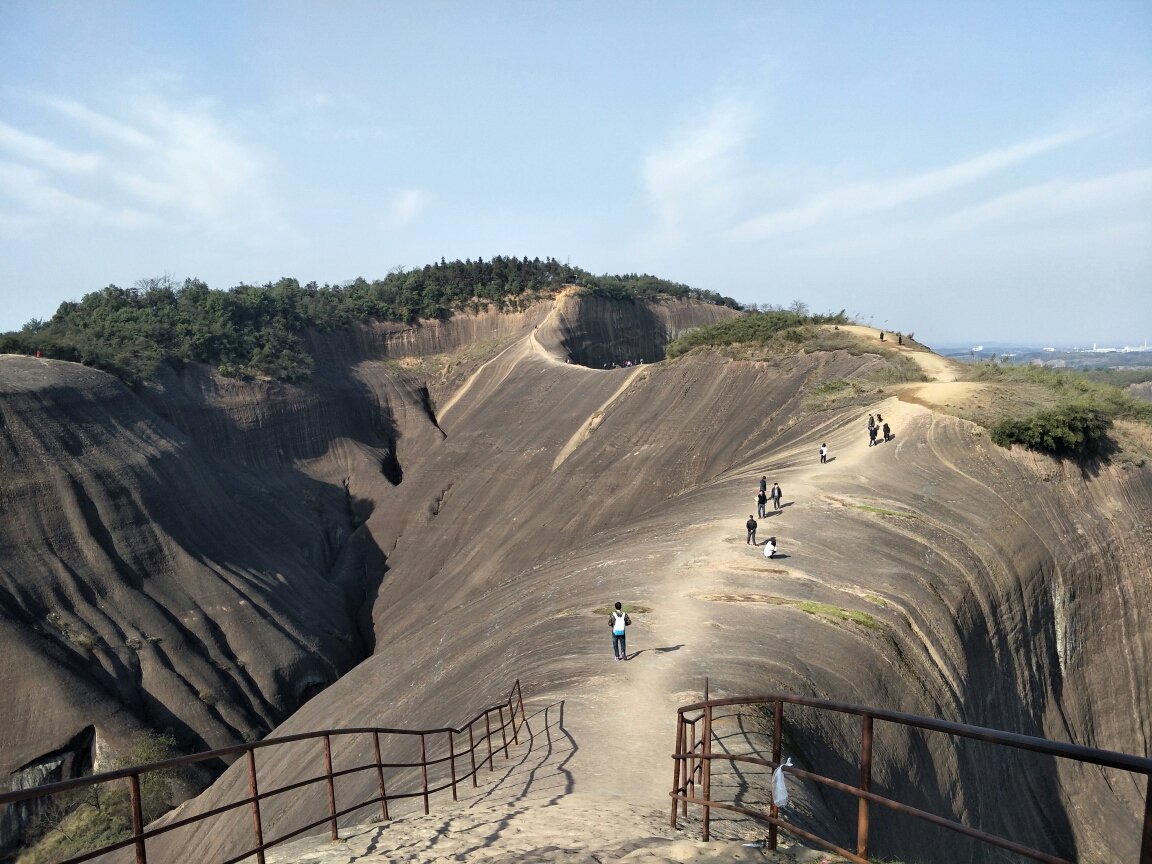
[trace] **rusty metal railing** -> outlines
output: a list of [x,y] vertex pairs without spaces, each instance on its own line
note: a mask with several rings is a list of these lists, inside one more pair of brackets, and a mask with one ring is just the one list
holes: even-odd
[[[702,806],[702,839],[710,840],[710,811],[715,808],[738,813],[769,824],[768,849],[776,849],[779,828],[860,864],[868,864],[870,806],[872,802],[1046,864],[1072,864],[1069,861],[871,792],[873,724],[877,720],[991,743],[1144,775],[1150,780],[1145,795],[1145,808],[1139,864],[1152,864],[1152,759],[1040,738],[864,706],[780,693],[709,700],[706,682],[704,701],[680,707],[677,714],[671,818],[672,828],[677,827],[677,808],[686,817],[689,804]],[[861,717],[860,785],[854,786],[799,768],[783,766],[784,772],[858,797],[857,846],[855,854],[782,819],[774,803],[767,812],[711,799],[711,763],[715,760],[744,763],[775,769],[781,765],[783,710],[786,703]],[[746,755],[712,752],[713,709],[718,707],[764,705],[773,704],[772,759]],[[697,723],[703,724],[697,736]]]
[[[123,778],[128,781],[131,806],[132,836],[70,858],[58,864],[78,864],[127,847],[134,847],[136,864],[147,864],[147,841],[156,836],[250,805],[255,846],[220,863],[233,864],[254,856],[259,864],[264,864],[266,850],[328,822],[333,842],[339,839],[338,820],[344,815],[380,803],[382,819],[389,820],[388,801],[422,797],[424,814],[429,814],[429,796],[450,788],[453,801],[457,800],[457,786],[470,778],[473,786],[477,786],[476,749],[486,744],[487,755],[481,754],[480,766],[487,762],[489,771],[493,771],[493,753],[502,750],[507,760],[509,744],[506,729],[511,728],[513,746],[518,744],[518,732],[526,722],[520,683],[517,679],[505,701],[481,711],[460,728],[408,729],[369,727],[331,729],[267,739],[113,771],[0,794],[0,805],[46,797]],[[233,755],[246,754],[250,795],[209,811],[146,830],[144,825],[140,789],[140,775]],[[323,739],[324,774],[267,791],[260,792],[254,751],[294,742]],[[328,812],[324,817],[269,841],[264,841],[260,802],[273,796],[319,783],[326,783]],[[331,739],[336,736],[371,735],[375,761],[356,767],[333,771]],[[365,771],[376,771],[379,795],[337,810],[334,780]],[[419,738],[420,760],[416,762],[381,762],[380,735],[410,736]],[[387,794],[384,769],[410,769],[421,768],[421,791],[396,794]],[[446,736],[448,756],[429,760],[425,742],[430,736]],[[446,763],[450,766],[450,781],[429,788],[428,767]],[[457,777],[457,760],[468,756],[469,771]],[[456,749],[456,737],[467,733],[468,748]],[[484,731],[478,740],[472,728],[483,719]],[[498,714],[498,728],[492,724],[491,714]],[[500,742],[493,748],[493,736],[499,732]],[[518,709],[521,722],[515,722]]]

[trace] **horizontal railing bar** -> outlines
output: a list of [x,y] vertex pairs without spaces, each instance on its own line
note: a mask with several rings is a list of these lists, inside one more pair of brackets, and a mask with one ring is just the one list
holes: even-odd
[[[1066,860],[999,837],[897,802],[804,771],[790,770],[786,768],[788,772],[820,781],[892,808],[907,815],[913,816],[985,842],[1047,864],[1073,864]],[[671,797],[694,804],[734,811],[786,827],[781,821],[761,812],[712,800],[706,800],[670,793]],[[863,859],[850,856],[854,860],[867,862]],[[815,840],[811,835],[803,835]]]
[[677,708],[679,713],[713,707],[764,703],[777,701],[856,715],[1008,746],[1098,765],[1141,773],[1152,776],[1152,759],[1032,736],[941,720],[884,709],[788,694],[767,694],[753,696],[724,698],[695,703]]
[[[34,787],[24,790],[0,794],[0,805],[47,796],[155,771],[179,767],[272,746],[332,736],[366,734],[371,733],[414,736],[452,733],[461,735],[473,723],[505,706],[508,702],[503,702],[480,712],[459,728],[446,727],[423,730],[400,729],[387,727],[356,727],[324,730],[266,739],[262,740],[125,768],[99,774]],[[509,720],[502,724],[495,724],[493,728],[497,730],[508,728]],[[422,763],[416,763],[402,767],[417,767]],[[448,761],[446,757],[436,762]]]

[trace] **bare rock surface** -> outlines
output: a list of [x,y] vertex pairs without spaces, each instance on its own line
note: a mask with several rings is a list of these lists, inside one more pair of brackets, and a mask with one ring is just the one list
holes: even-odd
[[[921,350],[906,351],[934,381],[889,388],[873,402],[814,412],[803,407],[808,388],[868,370],[875,355],[836,350],[752,362],[701,351],[668,363],[604,370],[567,362],[614,333],[639,333],[627,310],[562,297],[499,320],[477,316],[425,329],[389,325],[335,334],[308,387],[226,382],[194,370],[145,394],[115,430],[161,430],[184,464],[228,465],[218,498],[234,508],[208,521],[213,491],[198,500],[174,477],[175,500],[191,500],[204,540],[145,545],[233,565],[251,544],[287,560],[243,571],[284,575],[299,598],[278,587],[267,602],[321,640],[301,656],[354,664],[355,648],[370,654],[277,727],[277,735],[345,725],[428,727],[461,723],[521,679],[531,714],[562,709],[567,778],[556,801],[525,806],[524,833],[597,820],[594,842],[520,842],[501,832],[491,855],[628,855],[625,844],[659,836],[656,813],[667,822],[675,707],[699,698],[705,676],[719,695],[788,690],[1148,755],[1152,666],[1152,468],[1077,462],[993,446],[977,426],[937,411],[963,389],[948,361]],[[879,725],[873,787],[917,806],[1079,861],[1134,860],[1145,791],[1139,778]],[[789,708],[787,753],[804,766],[855,783],[860,723]],[[359,812],[343,820],[356,834],[348,849],[392,849],[459,818],[446,852],[462,855],[500,810],[473,819],[441,801],[432,815],[367,829]],[[986,861],[987,850],[886,813],[873,819],[873,853],[907,859]],[[253,830],[246,810],[199,830],[177,830],[149,845],[150,861],[217,860],[245,849]],[[796,790],[798,824],[845,846],[855,838],[855,799],[802,786]],[[260,751],[262,789],[315,777],[321,758],[314,745]],[[320,787],[265,801],[269,837],[312,822],[328,806]],[[775,535],[781,555],[770,561],[744,538],[760,476],[782,483],[785,507],[760,521],[759,541]],[[167,819],[181,818],[248,794],[241,764]],[[627,663],[612,660],[605,607],[616,599],[636,606]],[[352,737],[335,747],[336,770],[369,761],[371,741]],[[336,784],[341,806],[373,795],[374,778],[350,774]],[[896,439],[869,449],[863,423],[869,413],[882,412]],[[265,662],[273,681],[299,681],[287,649]],[[167,463],[126,452],[109,460],[145,476]],[[746,746],[757,746],[754,714],[728,720]],[[27,630],[46,602],[20,604],[12,619]],[[737,778],[727,791],[755,797],[763,778]],[[32,596],[21,571],[8,578],[12,597]],[[25,492],[24,523],[50,498]],[[659,324],[668,333],[693,319],[683,308]],[[163,525],[162,510],[149,503],[135,522]],[[92,697],[109,714],[126,711],[123,700]],[[54,459],[5,462],[48,473]],[[105,446],[147,447],[118,431]],[[833,459],[821,466],[815,453],[824,441]],[[91,717],[89,702],[74,702],[75,717]],[[209,542],[237,549],[205,556]],[[4,550],[23,562],[16,538]],[[71,529],[84,542],[99,529]],[[410,792],[412,776],[389,779]]]
[[[548,317],[459,382],[436,416],[445,437],[407,470],[392,506],[379,506],[366,523],[387,555],[389,568],[373,607],[376,653],[280,727],[283,733],[340,725],[432,726],[460,722],[519,677],[533,699],[563,700],[567,730],[579,748],[570,762],[575,794],[618,796],[634,809],[666,807],[675,706],[698,698],[705,675],[720,694],[790,690],[1136,753],[1148,753],[1151,473],[1147,470],[1061,462],[1041,455],[995,448],[974,424],[933,411],[934,388],[956,388],[948,361],[921,351],[908,352],[937,381],[900,388],[873,404],[811,414],[800,407],[804,387],[859,371],[869,358],[841,351],[749,363],[706,352],[656,366],[600,371],[567,364],[551,352]],[[1140,779],[884,726],[877,732],[876,786],[909,803],[1084,862],[1132,858],[1145,794]],[[790,756],[844,782],[855,782],[859,724],[796,709],[789,712]],[[872,847],[879,854],[932,857],[945,843],[953,861],[987,861],[988,850],[899,818],[875,818]],[[801,825],[847,846],[854,835],[855,800],[801,789]],[[761,521],[760,538],[777,535],[781,555],[769,562],[742,532],[761,474],[783,484],[785,507]],[[629,638],[633,660],[612,662],[604,607],[616,599],[644,607]],[[287,831],[324,807],[318,792],[268,804],[269,816]],[[260,772],[276,785],[306,777],[313,755],[269,752]],[[246,839],[244,823],[191,841],[205,861]],[[230,772],[187,813],[243,795],[244,776]],[[863,421],[879,410],[895,431],[894,441],[869,449]],[[348,779],[340,800],[369,797],[371,783]],[[344,766],[368,760],[367,742],[349,742]],[[826,440],[833,460],[820,466],[815,451]]]

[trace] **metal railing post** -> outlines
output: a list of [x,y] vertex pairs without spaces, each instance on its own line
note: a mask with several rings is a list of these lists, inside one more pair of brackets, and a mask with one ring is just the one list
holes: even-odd
[[129,778],[133,835],[137,838],[135,842],[135,854],[136,864],[147,864],[145,841],[140,836],[143,832],[143,821],[139,778],[137,774],[131,774]]
[[452,796],[453,801],[457,801],[457,785],[455,763],[453,733],[451,729],[447,731],[450,754],[450,769]]
[[486,738],[488,753],[488,764],[490,773],[493,769],[493,765],[490,723],[490,711],[485,711]]
[[474,788],[477,787],[477,771],[475,759],[475,749],[472,725],[470,721],[468,728],[469,740],[469,750],[471,769],[471,777]]
[[516,710],[512,698],[511,693],[508,700],[508,704],[510,715],[510,722],[513,734],[513,742],[514,746],[518,746],[518,736],[517,727],[515,719]]
[[[702,797],[705,802],[710,801],[711,749],[712,723],[712,707],[709,705],[705,707],[704,726],[702,737],[703,750],[702,769]],[[703,841],[708,842],[710,838],[710,808],[706,802],[703,806],[703,816],[702,837]]]
[[382,763],[379,739],[379,733],[374,731],[373,733],[374,751],[381,799],[382,811],[382,816],[385,821],[389,821],[389,817],[387,807],[387,799],[382,768]]
[[506,724],[504,719],[503,710],[503,706],[498,706],[498,710],[500,719],[500,728],[502,736],[504,755],[506,759],[509,758],[507,741],[505,729]]
[[331,755],[330,735],[323,735],[324,744],[328,799],[329,803],[331,838],[332,842],[338,841],[339,837],[336,816],[336,809],[332,760]]
[[1145,812],[1143,825],[1140,864],[1152,864],[1152,774],[1147,774],[1147,779]]
[[516,687],[521,718],[521,725],[526,724],[522,695],[522,691],[519,680],[518,678],[516,681]]
[[[860,789],[864,791],[871,791],[871,773],[873,734],[873,718],[865,714],[862,719],[860,775]],[[866,859],[868,855],[869,835],[869,803],[867,799],[860,797],[858,805],[858,828],[857,855]]]
[[[778,766],[781,761],[783,709],[783,702],[777,699],[774,704],[773,741],[772,761]],[[769,830],[768,846],[769,850],[776,850],[778,838],[778,826],[774,823],[770,823]],[[778,809],[774,801],[770,806],[770,816],[774,819],[778,818]]]
[[252,815],[254,832],[257,848],[256,853],[258,864],[265,864],[265,856],[262,848],[264,843],[262,833],[262,827],[259,801],[259,797],[254,750],[250,748],[247,751],[247,759],[250,788],[250,794],[252,798]]
[[422,774],[422,786],[424,810],[425,815],[429,815],[429,800],[425,740],[425,736],[422,732],[419,737],[420,739],[420,751]]
[[676,796],[680,794],[681,759],[679,755],[682,751],[681,747],[683,738],[683,715],[678,712],[677,717],[673,758],[674,766],[674,775],[672,791],[672,799],[670,825],[674,830],[677,826],[677,810],[679,802]]
[[[688,759],[688,767],[689,771],[687,797],[695,799],[696,795],[696,779],[697,771],[696,748],[696,720],[690,721],[689,732],[689,740],[690,746],[687,752],[691,754]],[[685,801],[683,815],[687,816],[687,801]]]

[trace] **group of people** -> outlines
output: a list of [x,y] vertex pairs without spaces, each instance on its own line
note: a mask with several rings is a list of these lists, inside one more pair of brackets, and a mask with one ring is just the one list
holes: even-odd
[[778,483],[774,483],[771,490],[767,492],[767,484],[766,477],[761,477],[757,499],[757,515],[761,518],[766,518],[767,513],[766,509],[768,501],[772,501],[774,511],[781,510],[781,505],[782,491]]
[[622,367],[614,362],[606,362],[603,368],[607,369],[626,368],[632,367],[635,365],[643,365],[645,361],[642,358],[635,364],[630,360],[626,360]]
[[870,413],[867,426],[869,437],[869,446],[878,445],[877,436],[882,433],[884,442],[889,442],[892,438],[891,431],[888,423],[884,421],[882,415],[878,413],[874,416]]
[[[766,506],[768,501],[772,500],[774,512],[782,509],[782,490],[778,483],[773,483],[771,490],[768,490],[766,477],[762,477],[759,482],[759,487],[757,499],[757,515],[761,518],[767,518]],[[758,524],[755,518],[750,515],[746,524],[747,534],[746,543],[757,546],[756,535]],[[776,537],[771,537],[765,543],[765,556],[769,558],[774,556],[776,549]]]

